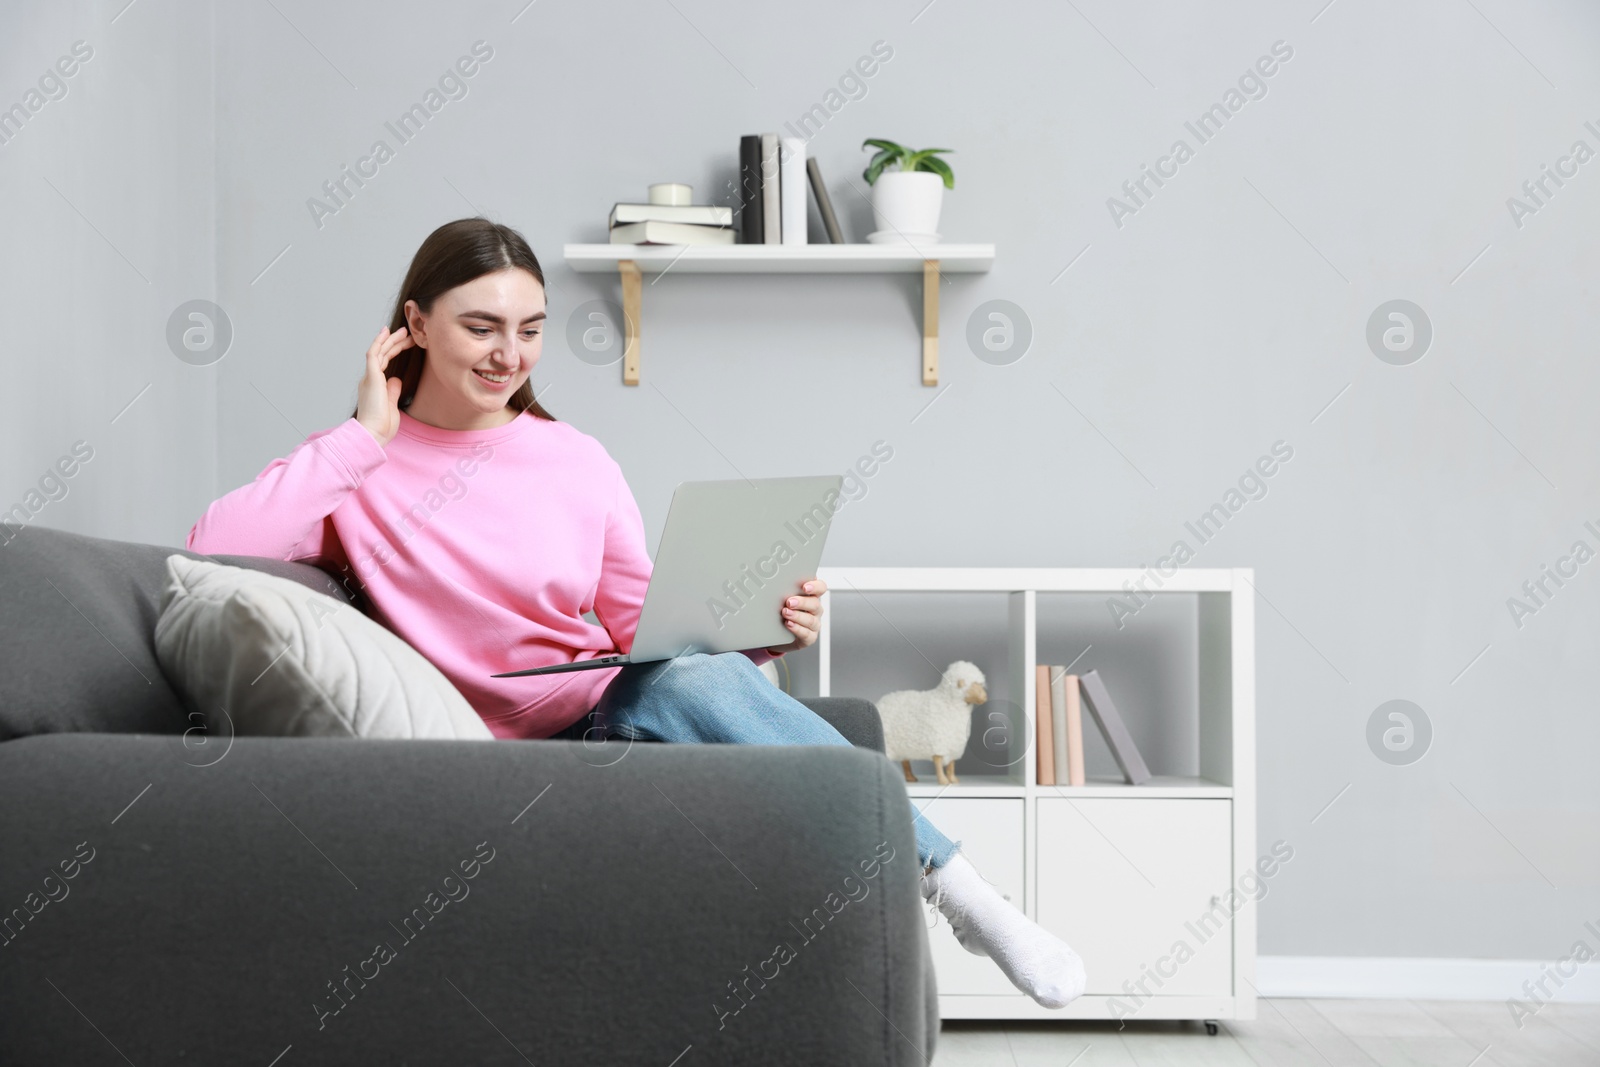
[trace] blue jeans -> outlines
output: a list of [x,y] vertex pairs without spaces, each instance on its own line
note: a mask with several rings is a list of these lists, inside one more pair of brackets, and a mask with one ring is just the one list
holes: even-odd
[[[739,651],[717,654],[697,653],[668,660],[622,666],[590,713],[556,736],[567,740],[617,735],[631,739],[667,742],[785,745],[846,745],[850,743],[834,727],[791,696],[772,685],[753,662]],[[925,868],[944,866],[960,846],[945,836],[911,804],[919,860]]]

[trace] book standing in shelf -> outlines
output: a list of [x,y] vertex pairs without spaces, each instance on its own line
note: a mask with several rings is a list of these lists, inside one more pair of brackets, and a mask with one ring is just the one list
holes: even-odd
[[1065,673],[1065,667],[1049,666],[1050,710],[1054,748],[1054,759],[1058,784],[1071,784],[1067,777],[1069,768],[1068,751],[1068,726],[1065,714],[1066,702],[1066,686],[1069,680],[1076,681]]
[[1035,735],[1036,757],[1036,782],[1042,786],[1052,786],[1056,784],[1049,674],[1050,667],[1044,665],[1036,665],[1036,724]]
[[829,243],[838,244],[845,243],[841,228],[837,219],[818,164],[813,156],[806,161],[807,172],[811,186]]
[[739,162],[740,166],[739,199],[741,206],[741,238],[744,244],[761,244],[764,239],[763,200],[761,165],[761,135],[744,135],[740,141]]
[[804,245],[808,243],[807,192],[805,141],[800,138],[785,137],[780,139],[780,193],[782,244],[787,245]]
[[1149,781],[1151,775],[1133,741],[1121,716],[1096,670],[1091,670],[1079,678],[1081,689],[1090,713],[1105,738],[1128,784],[1139,785]]
[[763,231],[762,244],[780,244],[782,240],[781,232],[780,165],[778,136],[774,133],[761,134],[761,176]]
[[1067,776],[1069,785],[1081,786],[1086,784],[1080,693],[1080,678],[1075,675],[1069,675],[1066,681],[1066,698],[1065,717],[1067,736]]

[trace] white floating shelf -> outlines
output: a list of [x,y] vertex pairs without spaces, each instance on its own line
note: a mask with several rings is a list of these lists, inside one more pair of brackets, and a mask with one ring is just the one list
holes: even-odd
[[565,244],[563,251],[566,262],[575,272],[596,273],[618,272],[621,281],[624,317],[623,384],[639,384],[642,321],[642,275],[725,273],[920,273],[923,280],[923,324],[921,354],[922,385],[938,385],[939,277],[946,273],[984,273],[991,269],[995,253],[993,244],[934,244],[920,246],[859,244],[755,245],[661,245]]
[[982,273],[991,270],[995,254],[994,244],[934,244],[914,247],[870,244],[746,245],[712,246],[565,244],[564,257],[574,271],[588,273],[614,272],[622,260],[632,260],[643,273],[838,273],[921,273],[926,262],[935,260],[941,273]]

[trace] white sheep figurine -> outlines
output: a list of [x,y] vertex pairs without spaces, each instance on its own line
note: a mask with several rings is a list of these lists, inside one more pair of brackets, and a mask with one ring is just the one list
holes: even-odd
[[984,674],[972,662],[956,661],[946,667],[938,687],[927,691],[901,690],[888,693],[875,702],[883,724],[886,756],[901,762],[906,781],[917,782],[909,763],[913,759],[932,759],[940,785],[958,783],[953,763],[963,756],[970,736],[970,707],[987,701]]

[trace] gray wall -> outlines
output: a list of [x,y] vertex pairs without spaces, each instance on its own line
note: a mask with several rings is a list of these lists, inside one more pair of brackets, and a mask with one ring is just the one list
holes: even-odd
[[[1594,63],[1600,15],[1585,3],[1263,4],[962,4],[532,4],[384,5],[142,3],[112,4],[33,5],[0,35],[0,101],[11,103],[76,38],[92,42],[95,57],[0,155],[7,401],[0,488],[8,507],[79,437],[97,456],[35,521],[106,536],[178,545],[207,503],[352,409],[362,355],[418,242],[437,224],[480,209],[523,230],[548,266],[552,325],[535,381],[551,411],[601,439],[626,470],[654,539],[678,480],[842,470],[881,438],[895,449],[862,500],[840,513],[825,560],[834,565],[1136,565],[1153,562],[1277,440],[1295,453],[1192,564],[1255,567],[1258,583],[1260,839],[1296,847],[1261,909],[1261,951],[1276,954],[1552,957],[1568,950],[1600,898],[1595,641],[1600,564],[1590,564],[1518,628],[1505,601],[1597,524],[1592,313],[1600,160],[1588,163],[1519,228],[1505,202],[1600,120]],[[561,244],[601,239],[606,209],[665,179],[721,200],[740,133],[774,129],[810,108],[880,39],[895,55],[811,142],[857,241],[869,227],[859,175],[867,135],[956,148],[944,237],[998,245],[993,273],[945,282],[942,392],[918,384],[916,285],[893,277],[668,277],[646,289],[643,385],[573,357],[565,322],[585,300],[616,298],[615,280],[570,272]],[[480,38],[495,56],[339,213],[316,227],[305,203]],[[1158,156],[1279,39],[1294,56],[1120,228],[1105,201]],[[163,335],[172,309],[194,297],[220,302],[236,333],[222,361],[195,367],[173,357]],[[1364,339],[1369,315],[1396,297],[1419,303],[1435,327],[1427,355],[1407,367],[1380,362]],[[1365,741],[1369,715],[1395,697],[1417,702],[1435,728],[1430,751],[1409,767],[1380,762]],[[1021,306],[1034,332],[1027,355],[1004,367],[978,361],[963,339],[973,309],[996,298]],[[1182,678],[1147,691],[1193,692]]]
[[[195,500],[219,479],[216,370],[202,371],[174,358],[163,340],[169,313],[187,299],[216,297],[218,258],[215,121],[218,106],[209,4],[141,3],[125,11],[120,3],[9,5],[0,41],[0,110],[26,103],[29,90],[37,107],[19,129],[5,121],[0,154],[0,290],[6,417],[0,427],[0,511],[45,502],[32,521],[50,526],[134,540],[181,544]],[[93,454],[70,478],[51,480],[49,471],[81,441],[78,455]],[[55,65],[80,41],[89,58],[62,79]]]

